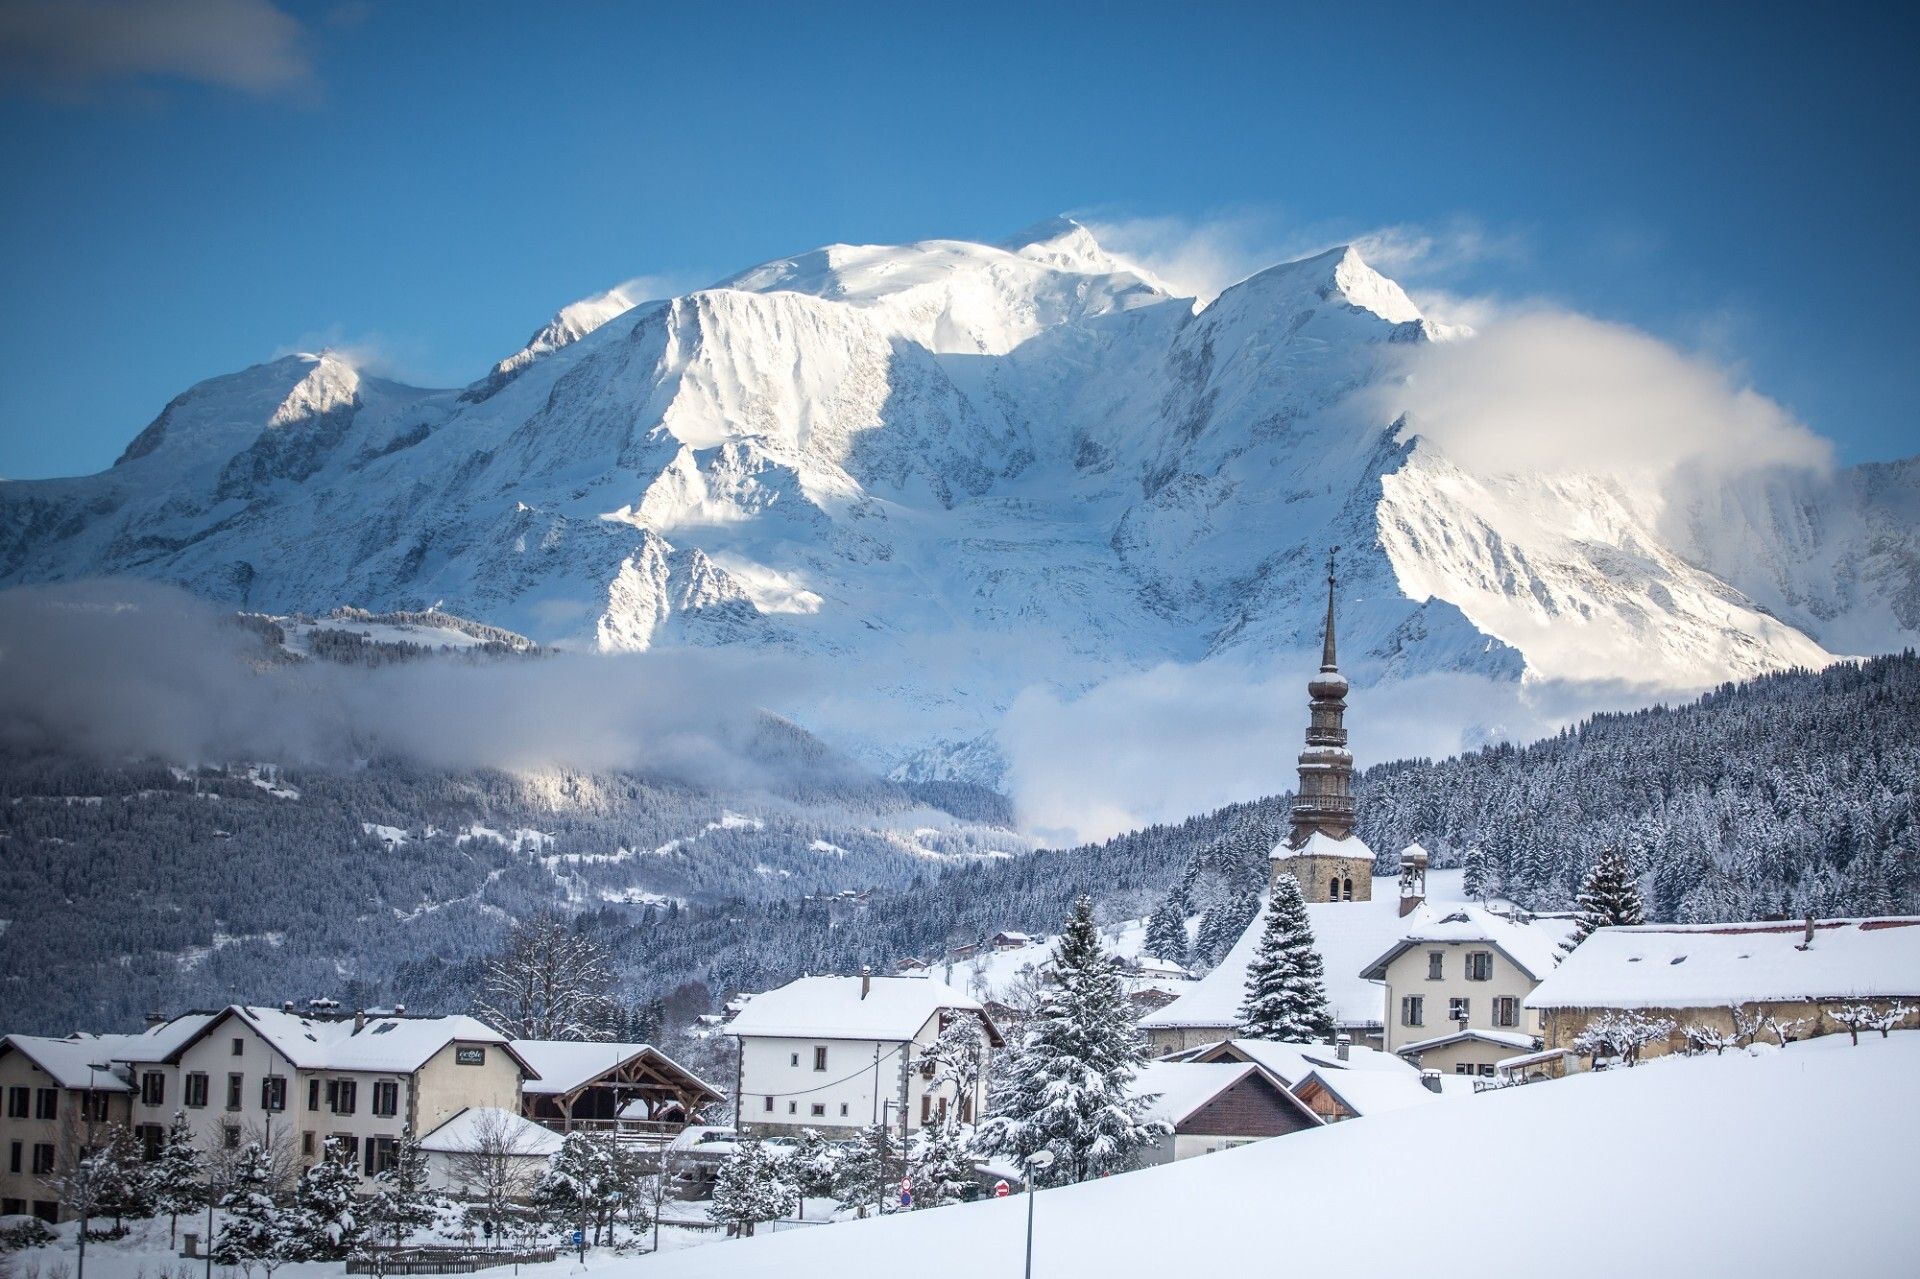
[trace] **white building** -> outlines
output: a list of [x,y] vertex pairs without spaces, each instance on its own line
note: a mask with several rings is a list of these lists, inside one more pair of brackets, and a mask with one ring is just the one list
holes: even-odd
[[977,1026],[982,1045],[1001,1047],[1001,1035],[978,1001],[931,977],[805,977],[752,998],[724,1031],[737,1040],[736,1124],[746,1130],[792,1134],[809,1127],[834,1136],[882,1123],[905,1135],[940,1120],[953,1107],[961,1122],[972,1122],[985,1106],[986,1072],[966,1094],[937,1076],[925,1057],[944,1028],[958,1018]]
[[1158,1139],[1139,1159],[1143,1167],[1173,1162],[1323,1125],[1321,1118],[1258,1065],[1247,1061],[1183,1062],[1163,1061],[1149,1062],[1136,1073],[1130,1090],[1133,1096],[1151,1097],[1146,1116],[1168,1124],[1172,1131]]
[[1464,904],[1439,908],[1424,905],[1408,916],[1403,936],[1359,972],[1363,979],[1382,983],[1386,1024],[1386,1048],[1428,1068],[1448,1073],[1493,1076],[1497,1062],[1538,1048],[1544,1025],[1540,1014],[1523,1006],[1528,994],[1555,969],[1560,941],[1570,930],[1564,921],[1522,922],[1477,905]]
[[489,1107],[472,1107],[458,1112],[419,1140],[431,1187],[460,1199],[480,1199],[496,1186],[509,1199],[525,1198],[563,1143],[562,1135],[512,1110]]

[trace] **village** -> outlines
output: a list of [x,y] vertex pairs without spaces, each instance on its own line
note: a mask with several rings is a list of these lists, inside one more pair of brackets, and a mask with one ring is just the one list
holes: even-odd
[[1466,1125],[1490,1095],[1685,1056],[1769,1053],[1818,1039],[1905,1036],[1920,1014],[1920,917],[1649,924],[1625,858],[1601,854],[1572,913],[1536,916],[1470,887],[1462,869],[1435,870],[1419,845],[1400,850],[1392,876],[1357,835],[1330,570],[1321,666],[1308,685],[1310,712],[1288,832],[1271,850],[1264,904],[1220,962],[1198,976],[1178,960],[1199,921],[1095,923],[1085,901],[1052,938],[1008,930],[932,959],[903,958],[894,972],[803,976],[701,1019],[700,1033],[726,1046],[729,1074],[708,1079],[649,1044],[508,1035],[477,1016],[344,1008],[326,998],[151,1017],[145,1031],[0,1038],[0,1214],[12,1256],[49,1279],[133,1247],[157,1275],[345,1262],[349,1272],[433,1273],[675,1249],[1095,1180],[1394,1113],[1440,1107]]

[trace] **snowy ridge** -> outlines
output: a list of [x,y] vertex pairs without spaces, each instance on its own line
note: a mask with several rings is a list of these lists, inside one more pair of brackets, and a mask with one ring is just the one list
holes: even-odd
[[[913,776],[991,775],[990,731],[1023,688],[1079,691],[1122,672],[1219,656],[1259,665],[1315,642],[1324,547],[1343,545],[1342,656],[1370,679],[1450,670],[1494,677],[1601,680],[1662,692],[1902,645],[1920,631],[1920,473],[1912,463],[1643,492],[1594,474],[1482,476],[1368,406],[1406,347],[1465,336],[1427,321],[1401,288],[1346,247],[1258,272],[1201,308],[1099,245],[1083,226],[1060,218],[994,245],[940,239],[900,246],[834,245],[765,263],[686,296],[645,303],[619,288],[569,306],[466,392],[413,389],[364,374],[338,353],[292,356],[200,384],[175,399],[110,470],[88,478],[0,483],[0,584],[122,574],[161,578],[247,610],[318,615],[345,603],[381,612],[439,607],[549,643],[629,651],[674,645],[751,646],[841,672],[858,663],[861,686],[778,708]],[[871,729],[881,706],[907,710],[912,728]]]

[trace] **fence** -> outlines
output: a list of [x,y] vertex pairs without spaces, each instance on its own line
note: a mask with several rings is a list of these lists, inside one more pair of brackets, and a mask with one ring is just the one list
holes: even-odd
[[345,1272],[350,1275],[433,1275],[470,1274],[480,1270],[509,1265],[553,1262],[557,1256],[553,1250],[527,1251],[489,1251],[455,1248],[426,1247],[377,1252],[348,1259]]

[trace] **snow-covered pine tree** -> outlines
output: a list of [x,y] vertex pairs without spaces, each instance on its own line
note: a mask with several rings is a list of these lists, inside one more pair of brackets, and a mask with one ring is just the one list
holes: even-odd
[[1495,885],[1492,861],[1485,849],[1476,844],[1467,850],[1462,861],[1463,871],[1463,889],[1467,897],[1471,900],[1484,902],[1492,893]]
[[815,1129],[807,1128],[802,1131],[801,1142],[787,1162],[797,1192],[804,1198],[828,1197],[833,1193],[834,1176],[839,1160],[838,1148],[828,1141]]
[[218,1204],[226,1218],[213,1243],[211,1259],[216,1264],[250,1271],[256,1265],[269,1274],[304,1251],[304,1242],[290,1214],[274,1201],[271,1192],[273,1172],[271,1156],[260,1142],[249,1142],[233,1161],[228,1185]]
[[1186,898],[1180,887],[1176,886],[1161,902],[1149,916],[1144,945],[1147,954],[1183,966],[1187,961],[1189,945],[1185,924],[1186,912]]
[[926,1127],[918,1135],[908,1153],[908,1176],[912,1185],[914,1209],[929,1208],[978,1198],[979,1185],[968,1149],[970,1130],[950,1124]]
[[123,1232],[125,1219],[152,1215],[153,1207],[149,1169],[143,1158],[141,1146],[127,1126],[115,1124],[99,1136],[90,1158],[96,1162],[99,1181],[97,1202],[93,1212],[113,1215],[115,1233]]
[[1131,1167],[1142,1147],[1167,1131],[1166,1125],[1145,1116],[1153,1098],[1132,1092],[1133,1077],[1146,1058],[1142,1041],[1114,956],[1101,945],[1088,899],[1082,897],[1063,931],[1035,1012],[1028,1022],[993,1114],[983,1122],[977,1135],[981,1150],[1021,1160],[1044,1148],[1056,1158],[1045,1180],[1062,1185]]
[[409,1129],[403,1130],[391,1165],[375,1175],[376,1189],[367,1209],[369,1228],[383,1233],[398,1247],[411,1231],[432,1222],[436,1217],[438,1197],[431,1188],[426,1155]]
[[598,1245],[610,1230],[613,1215],[626,1198],[623,1187],[630,1174],[621,1165],[612,1140],[576,1130],[567,1134],[559,1150],[535,1185],[533,1199],[547,1221],[564,1228],[591,1231],[591,1242]]
[[322,1158],[306,1171],[297,1188],[292,1222],[306,1248],[301,1259],[336,1260],[346,1257],[359,1245],[364,1233],[364,1203],[358,1191],[359,1180],[344,1142],[331,1137],[326,1141]]
[[1562,950],[1569,953],[1598,927],[1642,924],[1647,915],[1633,872],[1625,854],[1616,849],[1606,849],[1588,873],[1579,895],[1576,929],[1562,945]]
[[1257,892],[1246,890],[1227,898],[1207,910],[1199,922],[1191,957],[1209,967],[1219,964],[1232,948],[1258,913],[1259,901]]
[[778,1219],[794,1212],[798,1205],[798,1194],[780,1166],[756,1137],[742,1140],[722,1164],[716,1177],[710,1214],[713,1220],[725,1223],[733,1235],[752,1236],[757,1224]]
[[197,1210],[205,1204],[207,1159],[194,1143],[191,1125],[183,1111],[177,1111],[163,1139],[156,1158],[149,1167],[149,1184],[156,1210],[167,1213],[170,1221],[170,1248],[175,1244],[179,1215]]
[[1249,963],[1245,996],[1238,1013],[1244,1033],[1250,1038],[1286,1042],[1313,1042],[1329,1040],[1335,1028],[1324,987],[1324,965],[1314,945],[1310,922],[1299,886],[1291,873],[1277,875],[1254,958]]
[[883,1188],[884,1172],[890,1145],[885,1127],[876,1125],[863,1131],[859,1137],[837,1144],[830,1193],[842,1209],[852,1209],[863,1218],[877,1203]]

